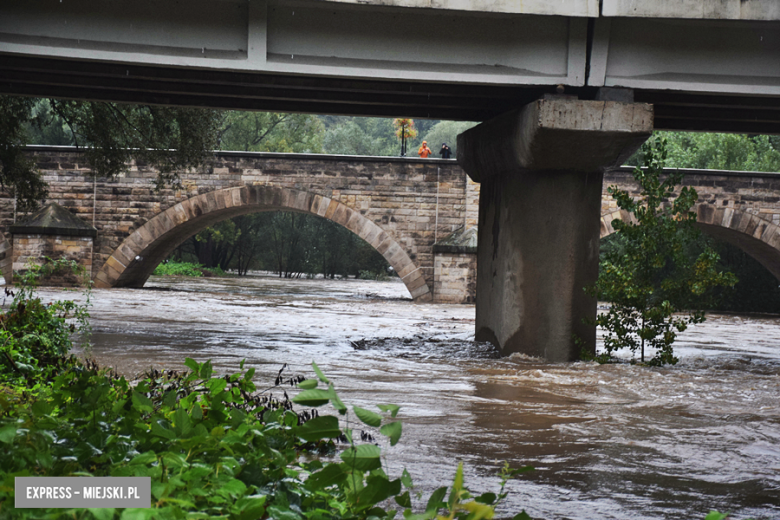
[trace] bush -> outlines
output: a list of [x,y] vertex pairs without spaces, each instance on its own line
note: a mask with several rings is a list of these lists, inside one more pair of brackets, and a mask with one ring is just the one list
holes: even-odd
[[[283,376],[283,366],[275,386],[297,384],[302,390],[294,399],[275,399],[257,392],[252,380],[254,368],[225,376],[214,377],[211,363],[185,360],[190,372],[150,372],[134,385],[91,364],[60,373],[50,385],[40,387],[35,397],[0,398],[0,482],[0,506],[8,518],[157,518],[313,519],[362,518],[392,519],[396,505],[410,518],[412,479],[406,471],[392,479],[384,470],[374,435],[383,435],[392,446],[398,442],[403,428],[397,419],[398,405],[378,405],[378,412],[343,405],[329,379],[313,364],[317,379]],[[152,509],[118,510],[12,509],[15,476],[52,476],[150,476],[152,483]],[[424,513],[412,516],[419,520],[431,520],[444,508],[450,518],[476,520],[493,517],[495,505],[505,497],[504,486],[509,479],[531,468],[502,469],[500,492],[472,497],[463,484],[463,469],[459,466],[447,501],[447,487],[441,487],[430,496]],[[345,419],[364,423],[361,431],[341,427],[337,416],[319,415],[315,408],[330,403]],[[346,445],[333,461],[338,441]],[[323,452],[332,455],[324,462],[315,456]],[[293,403],[310,409],[295,413]],[[516,520],[529,518],[522,512]],[[392,497],[395,507],[385,502]]]
[[89,284],[86,289],[87,301],[83,306],[68,300],[45,304],[35,295],[34,290],[39,280],[47,277],[56,272],[68,271],[83,275],[83,268],[72,261],[62,260],[53,261],[47,258],[43,265],[29,264],[19,279],[19,285],[15,290],[5,289],[6,295],[14,298],[8,311],[0,317],[0,382],[25,381],[29,383],[45,379],[50,376],[52,370],[59,370],[72,345],[71,334],[76,333],[88,334],[90,330],[88,320]]
[[199,277],[203,276],[203,266],[199,264],[184,262],[179,262],[169,261],[158,265],[152,274],[159,276],[166,276],[170,275],[181,276],[188,276]]

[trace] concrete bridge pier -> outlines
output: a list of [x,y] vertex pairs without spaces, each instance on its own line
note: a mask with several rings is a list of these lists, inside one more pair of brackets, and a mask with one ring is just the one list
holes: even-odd
[[575,334],[583,340],[586,349],[595,350],[595,328],[582,323],[583,318],[595,318],[597,302],[582,289],[596,280],[598,269],[600,223],[603,172],[622,163],[650,136],[653,126],[652,105],[605,101],[585,101],[562,96],[542,99],[483,123],[458,136],[458,161],[471,178],[480,184],[476,314],[476,339],[496,344],[505,355],[517,352],[554,361],[570,361],[579,358],[580,348],[573,343]]

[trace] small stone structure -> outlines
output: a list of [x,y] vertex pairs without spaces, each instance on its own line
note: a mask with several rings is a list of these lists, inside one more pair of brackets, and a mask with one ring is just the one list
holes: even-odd
[[474,303],[476,299],[477,245],[477,227],[461,228],[437,243],[433,246],[434,258],[434,287],[435,303]]
[[[30,262],[42,265],[46,258],[74,260],[90,274],[92,269],[93,243],[98,231],[55,202],[50,203],[36,212],[23,222],[9,227],[12,237],[12,270],[17,273],[25,270]],[[54,272],[41,281],[44,285],[70,286],[80,284],[78,276],[71,272]]]

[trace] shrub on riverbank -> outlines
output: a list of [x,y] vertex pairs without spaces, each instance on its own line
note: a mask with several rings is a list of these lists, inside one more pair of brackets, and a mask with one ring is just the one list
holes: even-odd
[[[18,293],[10,311],[0,321],[4,326],[25,318],[24,326],[2,330],[22,330],[46,348],[28,348],[30,371],[20,375],[10,362],[0,376],[0,517],[16,519],[190,519],[207,518],[301,520],[356,519],[391,520],[400,510],[408,520],[431,520],[444,510],[446,519],[479,520],[493,518],[495,506],[505,497],[504,486],[511,477],[528,469],[512,470],[504,466],[499,492],[472,497],[464,486],[462,466],[458,467],[453,485],[437,489],[423,506],[412,509],[412,480],[408,473],[388,476],[375,435],[394,446],[401,436],[402,426],[397,419],[398,405],[378,405],[377,412],[343,404],[331,383],[313,363],[314,379],[286,375],[281,369],[272,388],[284,398],[257,391],[253,382],[254,368],[223,376],[215,376],[210,362],[184,361],[189,371],[152,371],[132,382],[89,361],[83,363],[68,355],[71,328],[61,310],[72,308],[73,302],[58,302],[43,306],[27,286]],[[18,476],[147,476],[151,478],[152,507],[147,509],[14,509],[14,478]],[[315,409],[329,403],[340,415],[319,415]],[[22,360],[17,350],[4,350],[19,368]],[[291,400],[283,388],[297,385],[302,390]],[[32,308],[43,321],[25,319]],[[522,512],[515,520],[529,518]],[[362,424],[360,430],[348,427]]]
[[181,262],[170,261],[159,264],[155,269],[153,275],[162,276],[170,275],[179,276],[205,277],[218,276],[226,276],[225,271],[218,267],[214,268],[206,268],[199,264],[187,262]]

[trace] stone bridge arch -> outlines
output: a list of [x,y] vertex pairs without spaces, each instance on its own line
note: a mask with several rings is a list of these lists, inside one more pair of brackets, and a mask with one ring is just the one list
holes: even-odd
[[415,301],[431,301],[432,294],[421,271],[394,238],[359,212],[336,200],[304,191],[264,185],[227,188],[208,192],[185,200],[156,215],[128,236],[110,256],[95,277],[95,286],[103,288],[118,287],[142,287],[157,265],[170,255],[182,242],[199,231],[228,218],[263,211],[290,211],[315,215],[328,219],[348,229],[370,244],[383,256],[399,275]]
[[[768,221],[753,214],[735,208],[723,207],[719,208],[712,204],[700,203],[695,206],[697,217],[697,225],[707,234],[740,248],[760,263],[780,281],[780,226]],[[612,223],[615,219],[625,220],[628,216],[627,212],[615,209],[602,213],[600,239],[615,232]]]

